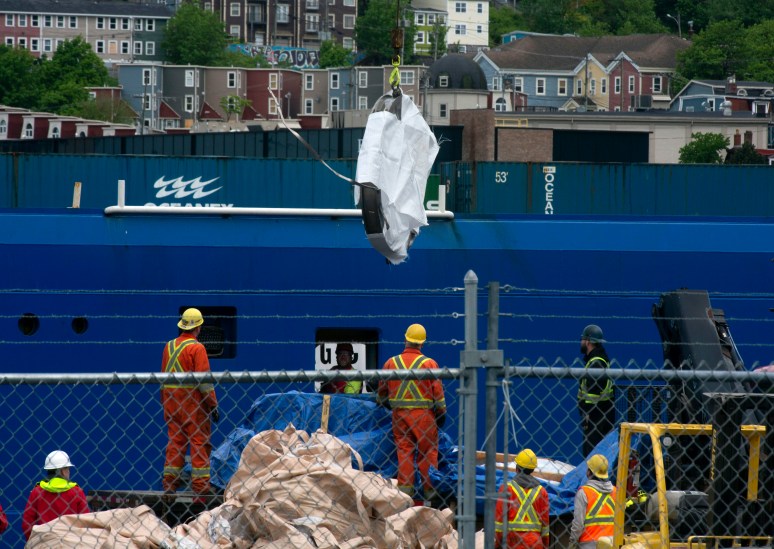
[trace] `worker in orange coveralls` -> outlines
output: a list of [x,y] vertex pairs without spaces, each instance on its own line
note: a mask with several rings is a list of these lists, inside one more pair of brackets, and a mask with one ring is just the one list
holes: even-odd
[[[163,488],[169,495],[178,489],[187,451],[190,443],[192,473],[192,490],[199,494],[210,494],[210,459],[211,445],[210,440],[211,428],[210,419],[216,423],[219,419],[216,395],[212,384],[201,384],[169,383],[162,386],[161,395],[165,419],[168,429],[168,442],[163,477]],[[179,337],[167,343],[162,354],[162,372],[171,373],[210,372],[210,367],[205,347],[197,341],[204,320],[200,311],[190,307],[183,314],[177,326],[182,330]]]
[[[438,467],[438,431],[445,423],[446,407],[442,383],[439,379],[415,380],[402,380],[380,381],[378,389],[378,402],[392,410],[393,433],[397,452],[398,468],[398,489],[414,498],[414,482],[415,476],[414,457],[417,452],[416,463],[423,483],[424,499],[430,502],[437,497],[430,480],[429,473],[430,466]],[[387,360],[382,369],[388,370],[438,369],[437,363],[421,353],[422,346],[426,340],[426,330],[421,324],[411,324],[405,334],[405,348],[402,353]]]
[[[495,549],[547,549],[549,545],[549,500],[546,490],[532,474],[537,465],[537,457],[531,449],[524,449],[516,455],[517,475],[501,487],[500,492],[507,492],[507,501],[503,498],[497,499],[495,514]],[[507,505],[507,524],[503,522]],[[508,532],[503,543],[503,531]]]

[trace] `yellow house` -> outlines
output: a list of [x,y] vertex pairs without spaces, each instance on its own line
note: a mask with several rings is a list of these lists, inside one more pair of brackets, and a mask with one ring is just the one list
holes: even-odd
[[610,80],[606,67],[590,53],[574,68],[573,89],[572,97],[563,105],[562,110],[571,111],[579,110],[594,111],[608,111],[610,104]]

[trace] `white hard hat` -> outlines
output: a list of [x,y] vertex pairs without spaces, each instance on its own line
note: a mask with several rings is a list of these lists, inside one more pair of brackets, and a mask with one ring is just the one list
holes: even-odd
[[75,467],[70,461],[68,454],[60,450],[55,450],[49,454],[46,458],[44,466],[44,470],[54,470],[69,467]]

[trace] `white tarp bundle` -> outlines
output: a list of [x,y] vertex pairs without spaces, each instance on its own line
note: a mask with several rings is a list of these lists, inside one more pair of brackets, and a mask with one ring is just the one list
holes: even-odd
[[[439,148],[437,140],[412,100],[402,94],[395,98],[389,93],[380,99],[368,119],[357,163],[356,179],[357,183],[373,183],[381,192],[382,213],[384,220],[383,237],[386,247],[374,246],[394,265],[406,260],[408,249],[422,226],[427,225],[424,202],[427,179]],[[357,186],[355,192],[355,202],[359,204],[361,191]]]
[[223,505],[202,513],[190,522],[170,530],[147,506],[64,517],[34,528],[27,547],[37,549],[80,547],[98,547],[106,549],[335,549],[454,549],[458,548],[457,533],[452,529],[453,511],[412,506],[412,500],[397,489],[393,482],[374,473],[365,472],[352,467],[353,450],[334,436],[318,432],[311,436],[290,426],[284,431],[264,431],[251,439],[242,454],[239,466],[225,492]]

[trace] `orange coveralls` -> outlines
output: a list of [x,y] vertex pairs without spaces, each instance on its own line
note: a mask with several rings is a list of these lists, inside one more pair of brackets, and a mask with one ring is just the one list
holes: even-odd
[[[397,452],[398,466],[398,488],[413,497],[415,473],[414,458],[417,452],[416,463],[422,480],[426,498],[434,494],[429,475],[430,466],[438,467],[438,431],[436,423],[436,415],[445,413],[446,409],[443,387],[441,381],[437,380],[393,380],[380,382],[378,392],[380,399],[384,400],[388,398],[392,412],[393,433]],[[406,347],[402,354],[390,358],[384,365],[383,369],[437,369],[438,365],[435,361],[421,354],[419,349]]]
[[[499,549],[547,549],[549,545],[549,499],[546,491],[538,482],[530,483],[532,487],[526,488],[515,482],[509,482],[501,487],[500,492],[507,491],[508,497],[508,517],[504,517],[505,504],[502,499],[497,499],[495,514],[495,547]],[[506,533],[504,543],[502,536]]]
[[[198,493],[206,493],[209,489],[210,477],[211,427],[209,413],[218,405],[213,384],[164,384],[161,393],[165,421],[168,427],[168,440],[163,477],[163,489],[174,491],[178,488],[187,450],[190,443],[192,473],[192,489]],[[165,346],[162,357],[162,372],[210,372],[210,367],[205,347],[190,333],[184,333],[176,339],[171,341]]]

